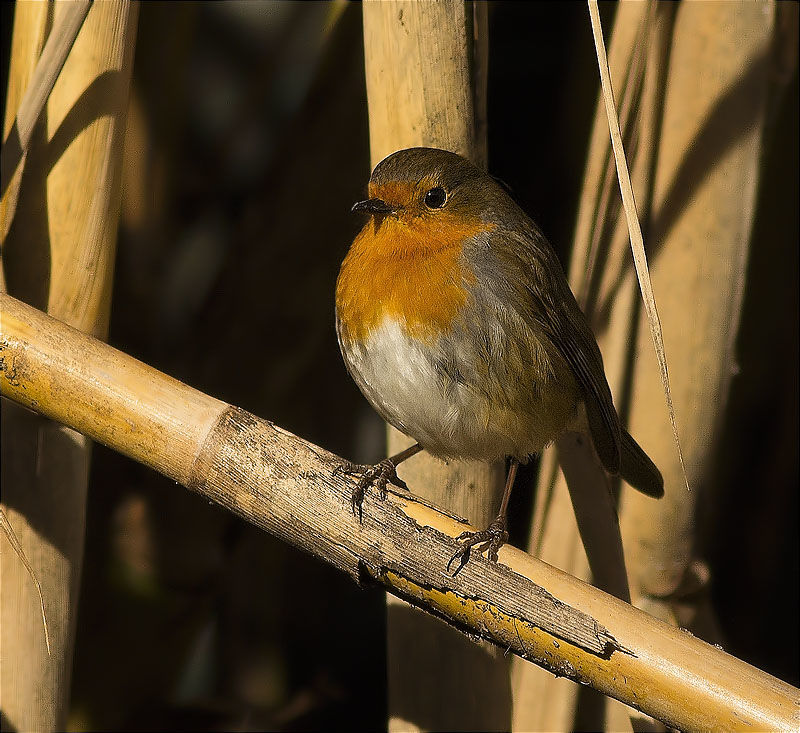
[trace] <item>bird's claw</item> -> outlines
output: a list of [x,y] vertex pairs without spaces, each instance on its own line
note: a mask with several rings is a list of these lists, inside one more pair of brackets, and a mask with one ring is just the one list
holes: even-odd
[[341,464],[334,469],[335,473],[354,476],[361,475],[351,494],[351,508],[355,516],[356,512],[361,522],[362,518],[362,506],[364,498],[368,489],[373,486],[378,490],[380,499],[385,501],[387,494],[387,484],[390,482],[403,488],[407,489],[406,483],[399,479],[396,472],[396,467],[390,459],[385,459],[373,465],[356,464],[348,462]]
[[484,531],[465,531],[455,538],[461,545],[448,562],[447,566],[448,572],[452,564],[457,558],[461,558],[460,568],[464,566],[469,559],[470,551],[474,546],[480,554],[488,550],[487,556],[490,561],[497,562],[499,549],[508,541],[508,535],[505,518],[501,516],[495,519]]

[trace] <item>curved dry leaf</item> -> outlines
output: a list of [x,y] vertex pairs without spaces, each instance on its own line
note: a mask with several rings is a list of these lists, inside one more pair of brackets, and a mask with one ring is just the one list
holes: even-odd
[[686,487],[689,491],[689,486],[678,433],[674,407],[671,394],[668,371],[661,325],[652,288],[639,220],[623,145],[613,92],[598,8],[596,0],[588,0],[593,34],[597,55],[604,101],[609,123],[610,132],[625,213],[630,234],[633,257],[658,362],[673,434]]
[[0,506],[0,525],[12,548],[23,564],[35,585],[39,598],[45,639],[48,655],[51,655],[51,649],[48,626],[43,595],[40,583],[35,573],[31,564],[27,558],[16,534],[3,509]]

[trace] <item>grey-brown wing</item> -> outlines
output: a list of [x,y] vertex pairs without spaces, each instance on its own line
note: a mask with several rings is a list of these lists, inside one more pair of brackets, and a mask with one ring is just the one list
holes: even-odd
[[595,338],[571,291],[558,259],[544,236],[527,216],[522,228],[524,236],[512,235],[508,239],[514,239],[521,250],[525,250],[532,266],[527,274],[529,281],[528,287],[535,317],[547,336],[568,364],[583,394],[592,439],[598,455],[607,472],[619,473],[621,448],[621,428],[604,370],[602,357]]
[[615,474],[620,470],[620,443],[621,439],[619,419],[613,404],[612,396],[605,375],[601,353],[586,320],[570,291],[562,296],[563,304],[554,312],[546,308],[544,317],[549,337],[568,363],[583,393],[591,436],[598,455],[606,470]]

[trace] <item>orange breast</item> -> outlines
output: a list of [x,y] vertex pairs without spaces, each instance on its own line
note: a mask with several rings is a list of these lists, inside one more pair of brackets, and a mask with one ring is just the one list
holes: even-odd
[[362,341],[389,316],[398,320],[412,337],[430,343],[448,326],[468,299],[464,284],[474,280],[474,274],[459,262],[464,240],[492,228],[479,220],[465,221],[442,211],[434,216],[402,220],[390,216],[369,221],[355,239],[342,265],[337,284],[336,301],[338,315],[348,338]]

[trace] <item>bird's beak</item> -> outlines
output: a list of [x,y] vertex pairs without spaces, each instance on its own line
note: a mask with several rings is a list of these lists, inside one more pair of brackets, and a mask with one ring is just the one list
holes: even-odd
[[373,214],[385,215],[393,212],[396,208],[379,198],[372,198],[355,203],[352,207],[351,212],[357,212],[364,211]]

